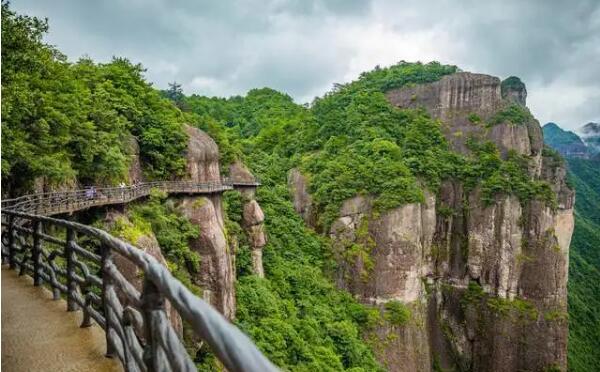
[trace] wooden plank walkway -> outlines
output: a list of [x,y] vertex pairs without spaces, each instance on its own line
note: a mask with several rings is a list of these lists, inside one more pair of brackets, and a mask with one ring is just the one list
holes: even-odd
[[79,328],[82,316],[81,312],[66,312],[66,301],[52,301],[52,293],[41,287],[34,287],[29,276],[18,276],[17,271],[2,267],[1,295],[2,347],[1,366],[3,371],[12,372],[51,371],[123,371],[118,359],[110,359],[103,356],[106,349],[104,331],[97,325],[87,328]]

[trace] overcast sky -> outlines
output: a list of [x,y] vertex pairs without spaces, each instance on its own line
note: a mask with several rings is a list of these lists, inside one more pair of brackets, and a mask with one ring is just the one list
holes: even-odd
[[187,94],[228,96],[245,93],[248,89],[267,86],[288,93],[299,103],[307,102],[331,89],[333,82],[347,82],[377,65],[386,66],[401,60],[427,62],[433,60],[457,65],[464,70],[491,74],[503,78],[513,75],[521,77],[528,89],[528,105],[540,122],[554,121],[564,127],[574,129],[590,121],[600,121],[600,0],[529,0],[473,1],[325,0],[113,0],[93,1],[71,0],[12,0],[12,8],[19,12],[49,18],[50,32],[46,41],[55,45],[74,61],[85,54],[98,61],[109,61],[112,56],[122,56],[147,67],[146,77],[161,89],[174,80],[182,84]]

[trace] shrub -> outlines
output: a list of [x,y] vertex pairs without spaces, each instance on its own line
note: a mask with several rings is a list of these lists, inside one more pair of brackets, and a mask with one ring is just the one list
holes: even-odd
[[385,304],[385,317],[388,321],[394,325],[399,326],[405,325],[409,321],[411,317],[411,311],[406,305],[401,302],[396,300],[392,300]]

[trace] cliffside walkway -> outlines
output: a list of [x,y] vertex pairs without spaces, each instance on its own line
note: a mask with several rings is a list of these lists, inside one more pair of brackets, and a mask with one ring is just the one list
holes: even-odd
[[[212,194],[238,187],[258,187],[258,182],[224,182],[205,184],[186,182],[154,182],[132,186],[28,195],[18,198],[2,201],[2,263],[15,271],[2,270],[2,367],[9,371],[50,370],[113,370],[120,365],[125,371],[195,371],[196,367],[183,342],[181,330],[172,325],[183,323],[209,346],[214,354],[228,371],[277,371],[276,367],[258,350],[251,340],[217,311],[173,277],[167,268],[146,252],[97,228],[49,216],[101,205],[123,204],[149,194],[154,188],[173,194]],[[124,262],[144,279],[141,286],[128,281],[120,269]],[[64,309],[64,302],[69,313],[60,314],[57,310]],[[73,325],[80,320],[81,331]],[[113,359],[98,358],[103,354]],[[25,281],[21,275],[33,278]],[[41,290],[43,285],[51,292]]]
[[139,183],[122,187],[111,187],[91,188],[69,191],[31,194],[12,199],[3,200],[1,204],[3,210],[7,209],[47,216],[73,212],[95,206],[118,204],[124,204],[148,195],[154,189],[173,194],[210,194],[219,193],[241,187],[259,187],[260,181],[249,182],[233,181],[225,179],[220,182],[198,183],[187,181],[163,181]]

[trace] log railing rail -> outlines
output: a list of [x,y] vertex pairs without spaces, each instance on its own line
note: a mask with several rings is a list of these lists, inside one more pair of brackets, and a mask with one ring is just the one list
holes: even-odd
[[[260,352],[250,339],[207,303],[195,295],[172,275],[167,268],[146,252],[97,228],[70,221],[40,215],[44,213],[55,214],[65,210],[55,207],[58,202],[82,203],[86,201],[77,191],[23,197],[2,203],[2,262],[22,274],[32,275],[34,286],[46,285],[51,289],[55,300],[65,297],[68,311],[83,310],[82,327],[89,327],[95,322],[106,332],[107,356],[118,357],[126,371],[195,371],[196,367],[176,329],[172,325],[166,307],[167,300],[183,321],[193,329],[195,334],[208,345],[226,369],[230,371],[277,371],[276,367]],[[108,200],[123,202],[139,197],[154,187],[171,192],[215,192],[235,185],[196,185],[176,183],[153,183],[149,189],[147,184],[126,188],[99,188],[96,192],[105,192]],[[141,289],[126,279],[115,260],[118,255],[132,263],[143,276]],[[192,187],[196,187],[200,191],[190,191]]]

